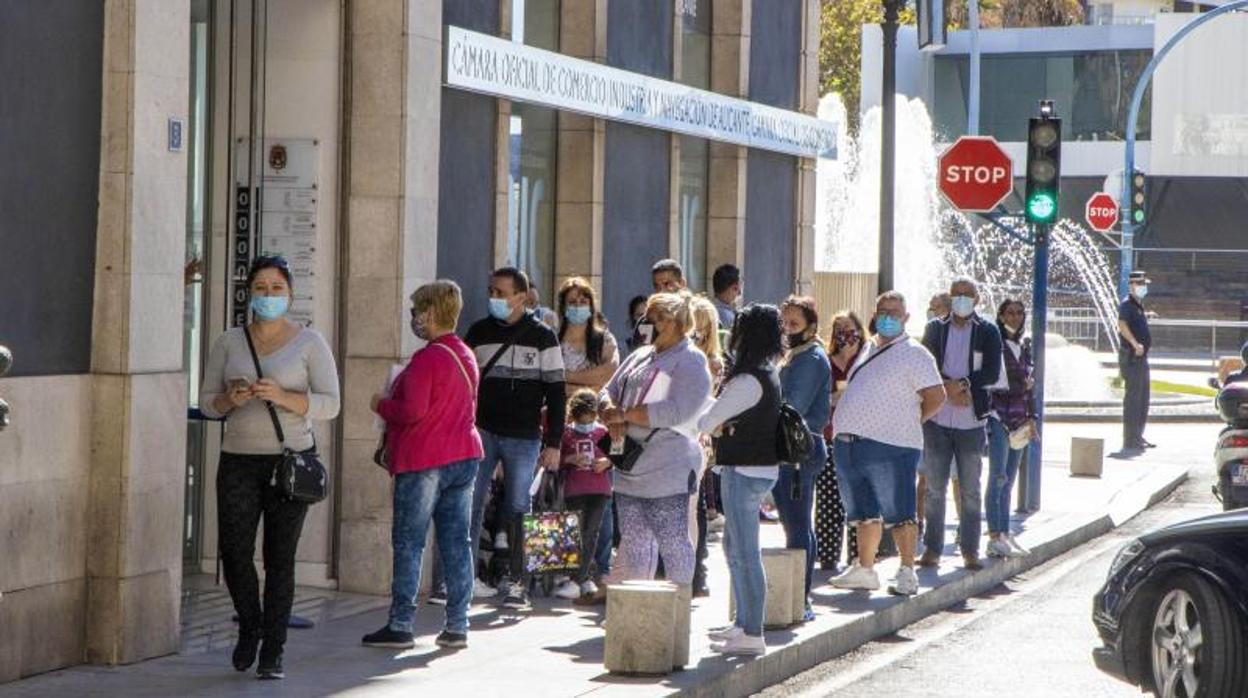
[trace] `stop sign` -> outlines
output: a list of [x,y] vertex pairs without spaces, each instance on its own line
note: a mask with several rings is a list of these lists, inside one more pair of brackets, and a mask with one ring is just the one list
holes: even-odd
[[1104,192],[1098,192],[1092,196],[1086,204],[1085,217],[1091,228],[1098,232],[1108,232],[1116,225],[1119,219],[1119,207],[1113,196]]
[[939,191],[957,209],[970,212],[991,212],[1013,190],[1012,160],[993,137],[964,136],[944,152],[939,159]]

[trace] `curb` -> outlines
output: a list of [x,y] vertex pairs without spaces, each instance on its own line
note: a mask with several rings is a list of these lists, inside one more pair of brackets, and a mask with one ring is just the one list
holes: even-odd
[[1107,533],[1166,497],[1188,477],[1186,467],[1159,470],[1115,495],[1110,501],[1105,514],[1088,514],[1086,519],[1056,538],[1034,545],[1028,557],[986,561],[985,569],[976,573],[956,572],[954,578],[911,599],[900,599],[872,614],[798,642],[770,651],[762,658],[736,665],[732,670],[710,678],[701,684],[682,689],[668,695],[687,697],[749,696],[827,661],[846,654],[875,639],[892,634],[920,620],[989,590],[1005,581]]

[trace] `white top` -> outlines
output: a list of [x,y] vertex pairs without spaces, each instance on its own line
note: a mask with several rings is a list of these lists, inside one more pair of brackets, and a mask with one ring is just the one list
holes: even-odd
[[833,425],[835,434],[850,434],[898,447],[923,449],[921,401],[918,391],[943,384],[933,356],[920,342],[907,336],[893,341],[894,346],[868,365],[866,361],[874,354],[885,350],[889,345],[880,348],[870,341],[865,345],[849,375],[848,384],[834,412]]
[[[699,432],[712,433],[729,420],[755,406],[763,398],[763,390],[760,382],[755,375],[743,373],[736,376],[725,384],[719,397],[715,399],[710,408],[698,421]],[[746,476],[767,479],[776,479],[778,475],[778,466],[735,466],[734,470],[739,474]]]

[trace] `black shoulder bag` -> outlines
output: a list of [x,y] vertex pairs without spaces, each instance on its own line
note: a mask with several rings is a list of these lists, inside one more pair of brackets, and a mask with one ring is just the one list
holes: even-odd
[[[329,483],[327,470],[316,452],[315,446],[307,452],[297,452],[287,447],[283,430],[275,408],[267,399],[265,403],[273,424],[277,438],[282,448],[281,456],[274,469],[271,484],[277,487],[288,500],[305,504],[314,504],[325,499],[328,493]],[[259,360],[248,328],[244,326],[244,331],[257,374],[257,380],[263,377]]]
[[[644,451],[645,448],[660,430],[659,428],[654,428],[643,441],[638,441],[630,436],[625,435],[622,452],[612,453],[612,439],[610,434],[605,435],[597,444],[600,449],[608,454],[608,458],[616,470],[626,473],[631,472]],[[643,404],[656,374],[645,387],[638,399],[638,404]],[[621,392],[621,398],[627,388],[627,376],[624,376]],[[648,360],[654,360],[652,355]]]

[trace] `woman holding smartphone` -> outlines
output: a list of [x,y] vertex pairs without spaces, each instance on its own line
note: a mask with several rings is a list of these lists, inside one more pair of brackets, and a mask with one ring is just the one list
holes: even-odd
[[[265,402],[274,406],[289,448],[302,453],[315,450],[311,421],[335,419],[340,407],[337,370],[329,347],[321,334],[286,318],[293,296],[290,267],[283,257],[257,257],[248,275],[252,323],[228,330],[215,340],[205,367],[199,407],[206,415],[226,421],[216,482],[220,557],[227,585],[239,620],[239,639],[231,659],[237,671],[245,671],[259,658],[258,679],[283,679],[282,655],[294,594],[295,553],[308,505],[286,499],[272,480],[283,450]],[[263,557],[266,577],[262,605],[253,557],[257,528],[264,521]],[[257,376],[256,361],[264,377]]]

